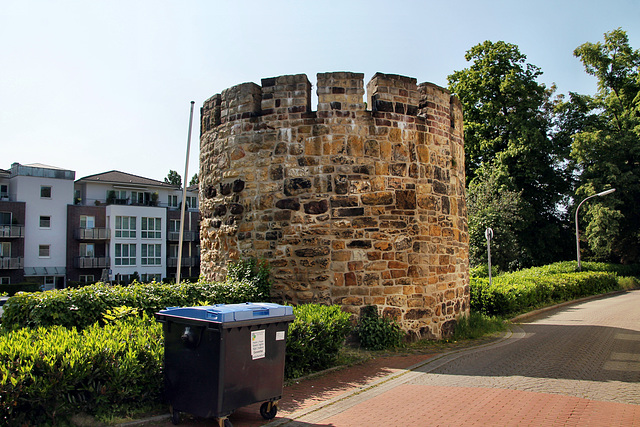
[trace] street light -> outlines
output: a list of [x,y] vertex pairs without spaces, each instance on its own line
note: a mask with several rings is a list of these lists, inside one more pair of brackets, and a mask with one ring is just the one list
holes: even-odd
[[585,201],[594,197],[607,195],[617,190],[613,188],[588,197],[582,200],[578,206],[576,210],[575,216],[576,238],[577,255],[577,259],[578,271],[581,271],[580,248],[579,236],[578,217],[578,212],[581,206]]

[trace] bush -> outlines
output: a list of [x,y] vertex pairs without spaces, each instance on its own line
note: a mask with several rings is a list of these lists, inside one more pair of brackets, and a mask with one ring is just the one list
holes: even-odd
[[0,424],[19,425],[41,425],[45,423],[56,424],[79,412],[102,415],[121,414],[157,403],[160,398],[163,378],[162,373],[163,340],[162,327],[145,314],[140,317],[126,317],[102,326],[95,324],[81,331],[57,326],[0,332]]
[[184,282],[179,285],[153,282],[147,284],[135,283],[129,286],[111,285],[100,283],[79,288],[72,288],[43,292],[17,294],[5,303],[2,325],[6,329],[15,329],[23,327],[34,327],[59,325],[69,327],[85,328],[100,320],[102,313],[119,306],[126,306],[140,309],[149,315],[168,307],[224,303],[260,302],[268,300],[269,295],[264,288],[258,289],[253,280],[234,281],[230,280],[224,283],[190,283]]
[[285,377],[290,379],[298,377],[307,373],[322,370],[332,366],[347,336],[351,331],[350,314],[343,311],[340,306],[326,306],[314,304],[297,306],[293,308],[295,319],[289,326],[286,346]]
[[386,317],[380,317],[376,306],[367,306],[362,309],[361,316],[357,326],[356,331],[359,340],[362,347],[371,350],[383,350],[399,346],[401,344],[405,334],[398,324],[393,319]]
[[0,293],[6,293],[10,296],[14,295],[18,292],[37,292],[41,290],[41,284],[30,282],[20,282],[22,283],[10,284],[4,284],[0,285]]
[[547,273],[538,268],[502,275],[494,278],[490,287],[488,278],[470,277],[470,309],[491,316],[507,316],[556,302],[566,301],[586,296],[604,293],[618,288],[618,279],[615,273],[590,271],[575,273]]

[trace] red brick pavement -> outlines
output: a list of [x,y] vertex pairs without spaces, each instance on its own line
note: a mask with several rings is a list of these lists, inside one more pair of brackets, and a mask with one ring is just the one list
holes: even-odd
[[568,396],[503,389],[431,386],[415,385],[400,385],[378,396],[363,402],[339,414],[321,421],[322,425],[327,425],[339,427],[382,426],[518,426],[526,425],[539,426],[566,425],[587,426],[640,426],[640,405],[596,401]]

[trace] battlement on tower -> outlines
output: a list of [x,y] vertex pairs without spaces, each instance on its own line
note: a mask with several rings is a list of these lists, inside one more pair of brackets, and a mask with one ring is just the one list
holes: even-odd
[[435,126],[438,122],[449,127],[462,117],[461,103],[445,89],[430,83],[422,83],[418,85],[416,79],[399,75],[376,73],[367,85],[365,94],[363,73],[341,72],[317,73],[317,91],[318,103],[316,112],[312,110],[311,99],[312,86],[305,74],[287,75],[262,79],[260,86],[254,83],[243,83],[229,88],[205,101],[201,113],[203,133],[217,126],[230,122],[260,118],[262,124],[272,120],[294,120],[307,118],[352,117],[368,112],[370,117],[399,121],[403,121],[405,116],[425,119]]

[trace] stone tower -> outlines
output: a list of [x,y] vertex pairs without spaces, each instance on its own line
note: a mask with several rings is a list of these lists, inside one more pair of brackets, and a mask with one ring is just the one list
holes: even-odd
[[305,74],[265,78],[260,85],[244,82],[208,99],[201,110],[200,184],[201,212],[201,271],[209,281],[222,278],[227,262],[243,256],[269,260],[274,280],[273,298],[294,303],[342,304],[344,310],[358,315],[362,306],[375,304],[382,314],[395,318],[413,337],[440,338],[451,333],[456,317],[469,311],[468,258],[468,235],[466,214],[462,106],[447,90],[429,83],[417,84],[415,78],[377,73],[368,84],[365,104],[364,74],[347,72],[317,74],[318,111],[311,111],[311,84]]

